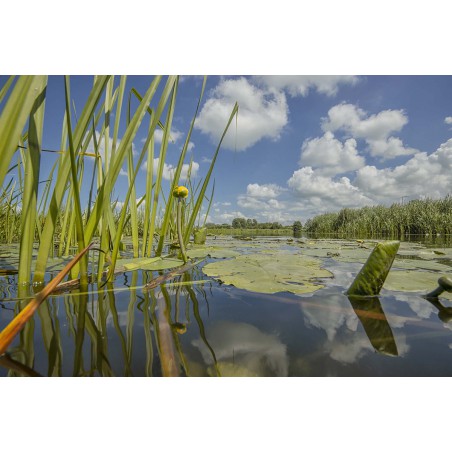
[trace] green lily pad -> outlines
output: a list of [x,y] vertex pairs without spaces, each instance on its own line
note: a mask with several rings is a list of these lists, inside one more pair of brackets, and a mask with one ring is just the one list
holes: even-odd
[[446,272],[451,271],[452,267],[449,266],[436,261],[431,260],[415,259],[402,259],[396,258],[393,264],[393,268],[405,269],[407,270],[411,269],[439,271]]
[[143,265],[147,265],[152,263],[161,261],[163,259],[160,257],[154,257],[152,258],[141,258],[123,259],[121,260],[121,264],[124,268],[124,269],[128,271],[141,269]]
[[191,258],[198,258],[205,257],[209,255],[214,258],[226,258],[239,256],[240,254],[239,252],[226,248],[219,246],[192,246],[194,247],[187,250],[187,255]]
[[184,261],[179,259],[169,258],[153,257],[155,258],[140,258],[123,260],[127,262],[121,261],[121,265],[126,271],[137,270],[149,270],[154,271],[166,269],[175,268],[180,266],[184,264]]
[[333,273],[321,268],[322,261],[300,254],[278,254],[256,254],[242,255],[232,259],[210,263],[203,267],[203,272],[207,275],[221,281],[226,284],[234,285],[238,288],[261,293],[291,292],[297,294],[311,293],[324,287],[315,279],[333,277]]
[[141,266],[140,269],[145,270],[149,270],[154,271],[175,268],[184,265],[184,261],[180,259],[170,258],[164,258],[159,261],[152,262]]
[[[436,273],[424,271],[418,271],[394,270],[389,272],[388,276],[384,284],[383,289],[397,291],[427,293],[438,287],[438,279],[445,274],[441,273]],[[452,300],[452,293],[444,292],[439,296],[451,300]]]

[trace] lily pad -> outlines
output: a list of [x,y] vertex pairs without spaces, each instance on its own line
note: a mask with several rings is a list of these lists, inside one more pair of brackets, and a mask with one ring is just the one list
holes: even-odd
[[[383,287],[387,290],[410,292],[428,293],[438,287],[438,281],[439,277],[444,276],[442,273],[436,273],[424,271],[407,271],[403,270],[397,271],[395,270],[390,272]],[[452,300],[452,293],[444,292],[439,296],[451,300]]]
[[219,280],[226,284],[234,285],[238,288],[261,293],[291,292],[297,294],[311,293],[325,287],[316,281],[317,278],[326,278],[333,277],[332,273],[322,268],[320,260],[300,254],[279,254],[256,254],[242,255],[232,259],[210,263],[203,267],[203,272],[207,275]]
[[447,272],[452,270],[452,267],[433,260],[413,259],[402,259],[396,258],[393,264],[393,268],[397,268],[409,270],[410,269],[427,270]]
[[226,248],[219,246],[195,246],[187,250],[187,253],[190,258],[199,258],[208,256],[208,255],[214,258],[226,258],[239,256],[240,254],[239,252]]
[[180,266],[184,264],[184,261],[179,259],[169,258],[153,257],[155,258],[146,258],[128,259],[127,262],[120,262],[126,271],[137,270],[149,270],[154,271],[166,269],[175,268]]

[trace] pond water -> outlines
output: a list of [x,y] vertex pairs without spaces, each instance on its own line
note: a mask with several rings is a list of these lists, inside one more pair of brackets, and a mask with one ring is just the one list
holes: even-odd
[[[310,242],[308,237],[298,241],[290,238],[263,238],[256,244],[227,238],[209,239],[209,245],[221,243],[243,255],[271,249],[281,254],[308,253],[320,259],[322,267],[332,273],[333,277],[318,279],[323,287],[311,293],[294,294],[286,291],[270,294],[240,289],[203,273],[204,266],[227,259],[209,257],[189,271],[148,292],[143,286],[159,273],[141,270],[119,274],[113,284],[100,288],[91,285],[89,293],[71,292],[52,296],[44,302],[0,360],[0,376],[40,375],[45,376],[160,376],[164,375],[203,376],[452,376],[452,316],[448,308],[452,302],[442,296],[435,304],[422,297],[422,293],[383,289],[380,296],[363,301],[350,300],[344,293],[362,266],[362,256],[371,253],[371,246],[357,249],[360,257],[349,256],[345,261],[326,254],[326,250],[346,250],[344,241]],[[444,248],[423,264],[424,245],[416,244],[414,256],[411,247],[401,248],[398,266],[408,259],[421,272],[442,276],[451,268],[450,249]],[[15,274],[0,274],[0,330],[4,328],[27,302],[18,300]],[[359,246],[350,242],[347,249]],[[426,292],[436,287],[425,287]]]

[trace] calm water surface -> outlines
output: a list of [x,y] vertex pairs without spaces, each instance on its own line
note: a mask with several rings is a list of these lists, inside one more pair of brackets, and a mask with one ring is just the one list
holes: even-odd
[[[144,284],[157,274],[144,271],[127,272],[118,276],[114,284],[98,291],[93,285],[89,293],[81,294],[77,291],[52,297],[44,303],[14,342],[0,364],[0,376],[38,375],[49,376],[160,376],[164,375],[226,376],[452,376],[452,321],[447,309],[452,303],[440,299],[440,304],[434,305],[417,294],[382,291],[381,295],[366,302],[350,301],[344,293],[362,264],[339,264],[330,259],[325,261],[325,268],[334,272],[335,278],[324,288],[308,296],[298,296],[288,293],[270,295],[253,293],[222,284],[204,275],[201,266],[173,280],[183,285],[168,284],[147,292],[143,290]],[[2,275],[0,279],[0,329],[4,328],[26,302],[18,302],[14,275]]]

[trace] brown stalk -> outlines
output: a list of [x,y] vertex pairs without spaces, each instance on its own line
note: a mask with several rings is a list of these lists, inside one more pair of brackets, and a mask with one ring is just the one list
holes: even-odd
[[43,288],[30,302],[0,333],[0,356],[5,352],[15,337],[22,329],[40,305],[55,289],[58,285],[87,251],[94,245],[90,244],[79,253],[58,273],[56,277],[51,280],[48,285]]
[[154,288],[160,285],[168,280],[173,278],[178,275],[181,274],[199,264],[203,259],[200,260],[186,263],[186,264],[176,269],[158,277],[153,279],[148,283],[144,286],[143,290],[146,291]]

